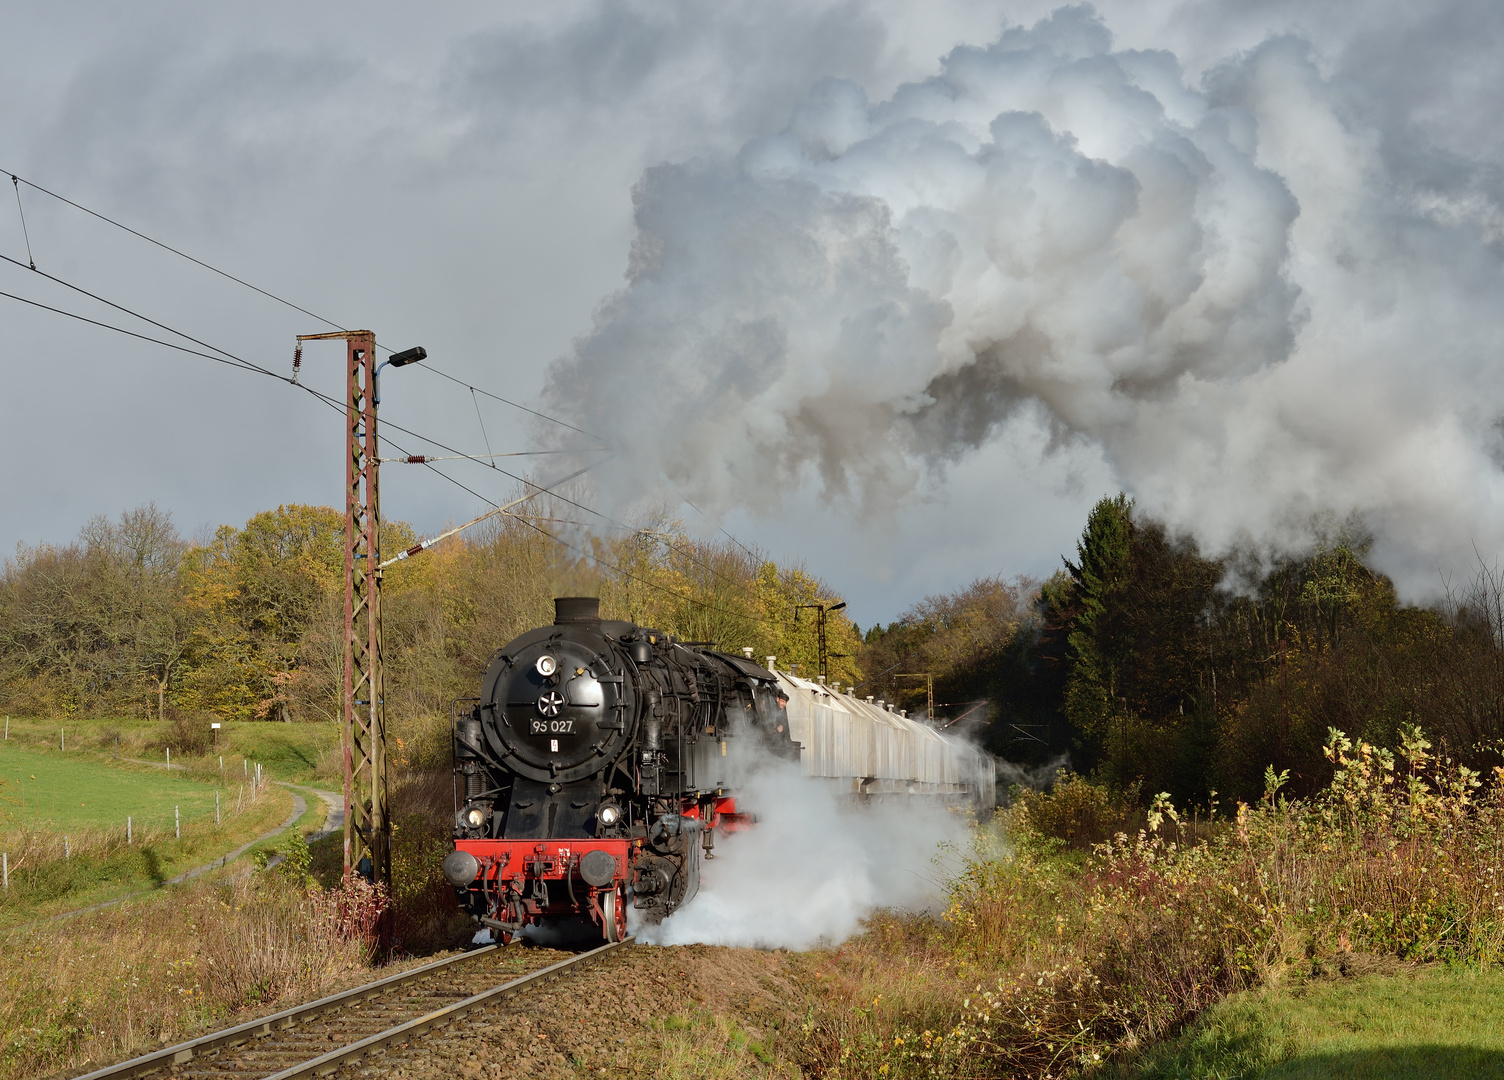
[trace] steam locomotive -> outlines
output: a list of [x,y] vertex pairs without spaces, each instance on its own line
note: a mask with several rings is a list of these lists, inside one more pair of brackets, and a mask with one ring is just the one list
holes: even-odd
[[772,752],[796,756],[774,674],[751,660],[675,642],[669,636],[627,622],[601,619],[596,598],[559,598],[554,625],[532,630],[503,647],[489,664],[478,705],[453,727],[456,794],[455,848],[442,865],[464,908],[506,941],[525,926],[589,918],[608,942],[623,939],[629,902],[653,919],[662,918],[694,897],[699,887],[701,854],[712,849],[716,830],[746,823],[725,785],[725,761],[730,738],[760,738]]
[[748,827],[753,817],[737,806],[732,743],[756,741],[760,759],[781,757],[800,764],[810,777],[862,798],[923,795],[984,806],[992,802],[994,774],[990,757],[893,711],[891,707],[776,671],[771,656],[767,666],[696,643],[681,643],[657,631],[601,617],[597,598],[557,598],[555,624],[523,634],[494,654],[476,706],[454,722],[455,845],[442,867],[464,910],[505,941],[529,925],[592,924],[608,942],[626,937],[628,905],[655,922],[692,900],[700,886],[701,858],[712,853],[717,833]]

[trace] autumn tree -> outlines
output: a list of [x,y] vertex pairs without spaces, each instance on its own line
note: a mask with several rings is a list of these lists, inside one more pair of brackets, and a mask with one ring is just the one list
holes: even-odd
[[981,577],[958,591],[930,596],[913,605],[888,626],[870,628],[863,645],[860,664],[868,674],[863,691],[904,705],[908,710],[922,714],[926,706],[926,684],[908,676],[933,676],[938,701],[965,703],[942,714],[956,716],[963,707],[980,720],[990,719],[986,711],[973,709],[974,702],[994,696],[997,670],[1022,629],[1033,617],[1033,607],[1038,585],[1029,578]]
[[196,617],[195,664],[186,681],[183,703],[233,719],[291,719],[289,687],[296,672],[302,639],[329,596],[343,597],[343,515],[329,507],[288,505],[254,515],[242,529],[221,525],[210,543],[192,550],[186,562],[187,600]]
[[21,547],[0,576],[0,680],[8,698],[22,707],[73,714],[107,708],[161,712],[186,663],[193,616],[183,605],[180,570],[185,548],[168,514],[150,504],[124,513],[116,521],[97,516],[85,525],[72,545]]

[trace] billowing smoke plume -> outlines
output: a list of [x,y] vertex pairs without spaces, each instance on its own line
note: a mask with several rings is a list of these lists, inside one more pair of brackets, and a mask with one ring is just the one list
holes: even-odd
[[[797,764],[765,758],[740,762],[748,771],[737,785],[738,805],[757,814],[756,827],[718,839],[715,858],[704,862],[699,896],[659,925],[633,925],[641,941],[664,945],[698,943],[760,948],[808,949],[821,944],[837,945],[859,931],[862,920],[881,907],[917,910],[932,907],[943,895],[953,864],[969,843],[967,816],[915,798],[859,805],[804,776]],[[746,739],[732,744],[743,752]]]
[[736,157],[652,168],[635,191],[637,228],[626,288],[602,304],[594,330],[549,374],[548,405],[611,437],[621,452],[603,488],[636,496],[674,491],[704,508],[775,508],[788,488],[815,482],[858,509],[881,509],[1018,422],[1047,425],[1057,444],[1097,446],[1140,505],[1218,548],[1241,541],[1296,544],[1314,516],[1362,518],[1378,537],[1380,559],[1403,579],[1435,581],[1436,566],[1504,541],[1500,427],[1504,395],[1495,357],[1504,333],[1503,214],[1489,187],[1499,172],[1429,145],[1401,111],[1322,71],[1311,48],[1296,37],[1274,37],[1191,80],[1171,52],[1116,50],[1108,26],[1080,6],[944,57],[935,76],[872,103],[855,84],[832,80],[815,87],[783,132],[748,144]]

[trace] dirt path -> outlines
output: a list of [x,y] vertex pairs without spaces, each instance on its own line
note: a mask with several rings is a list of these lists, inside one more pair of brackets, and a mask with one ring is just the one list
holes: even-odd
[[[279,826],[248,841],[214,861],[189,869],[151,888],[138,890],[78,909],[48,917],[48,921],[64,919],[106,908],[155,891],[166,886],[184,883],[210,871],[221,868],[243,855],[256,845],[281,835],[294,826],[308,811],[308,804],[301,792],[307,792],[319,798],[326,806],[325,820],[322,830],[310,835],[309,840],[319,839],[342,828],[344,816],[342,795],[280,781],[275,782],[289,789],[293,799],[293,810]],[[142,762],[166,768],[165,763]]]
[[343,796],[338,793],[312,788],[305,785],[295,785],[288,782],[276,781],[277,783],[290,788],[305,790],[320,798],[326,804],[326,814],[323,827],[317,832],[309,834],[307,838],[310,844],[343,829],[344,823],[344,807]]

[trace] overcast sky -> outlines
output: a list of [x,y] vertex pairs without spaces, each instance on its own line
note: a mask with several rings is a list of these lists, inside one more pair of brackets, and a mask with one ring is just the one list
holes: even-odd
[[[424,344],[434,366],[486,390],[600,428],[621,452],[601,505],[687,493],[715,518],[679,506],[690,529],[726,528],[782,560],[801,559],[843,593],[862,626],[982,574],[1051,573],[1099,496],[1122,489],[1208,543],[1294,544],[1312,514],[1360,515],[1379,533],[1381,559],[1407,582],[1433,580],[1475,544],[1492,558],[1500,541],[1498,327],[1500,13],[1498,4],[1107,3],[1053,19],[1051,3],[703,3],[134,5],[7,2],[0,46],[0,166],[394,347]],[[87,518],[155,500],[189,534],[286,502],[340,503],[340,419],[287,385],[129,339],[0,297],[0,546],[70,540]],[[924,123],[982,164],[1004,154],[995,116],[1032,114],[1064,173],[1062,215],[1086,220],[1111,194],[1073,184],[1099,164],[1130,193],[1088,265],[1078,247],[1038,246],[1025,278],[1065,265],[1062,289],[1018,316],[1043,345],[1021,360],[1018,325],[997,329],[996,272],[927,279],[912,223],[944,219],[957,240],[1036,212],[934,194],[930,165],[858,152]],[[21,186],[36,267],[278,372],[291,373],[294,336],[328,327]],[[790,286],[738,281],[736,296],[705,291],[722,278],[693,269],[720,256],[746,184],[781,195],[770,228],[821,236],[837,206],[866,206],[899,287],[935,332],[883,361],[910,376],[823,366],[821,313],[859,324],[868,279],[789,308]],[[472,453],[534,449],[546,435],[525,415],[418,367],[384,377],[382,417]],[[823,373],[820,388],[692,399],[737,438],[711,446],[675,428],[684,379],[724,365],[722,321],[786,319],[783,365]],[[1103,292],[1070,292],[1102,259],[1153,297],[1176,237],[1237,234],[1235,267],[1200,240],[1201,283],[1079,343],[1059,326],[1093,326]],[[486,504],[424,470],[392,466],[383,475],[383,510],[430,533]],[[149,333],[153,329],[6,262],[0,290]],[[1198,186],[1156,219],[1152,149],[1186,144]],[[1046,100],[1021,87],[1022,55],[1038,70],[1118,72]],[[864,418],[840,448],[797,430],[811,403]],[[305,382],[339,394],[340,345],[307,348]],[[12,190],[0,205],[0,255],[28,258]],[[486,499],[510,495],[508,478],[470,464],[450,471]],[[1360,327],[1398,352],[1357,354],[1341,339]],[[666,325],[662,358],[628,328]],[[1154,120],[1130,135],[1128,110],[1152,99]],[[1343,407],[1332,386],[1374,385]],[[640,260],[666,243],[659,280]],[[559,461],[507,467],[548,478]],[[829,141],[851,114],[863,134]],[[855,114],[831,112],[848,87]],[[795,213],[789,191],[818,193]],[[980,421],[964,410],[997,398]]]

